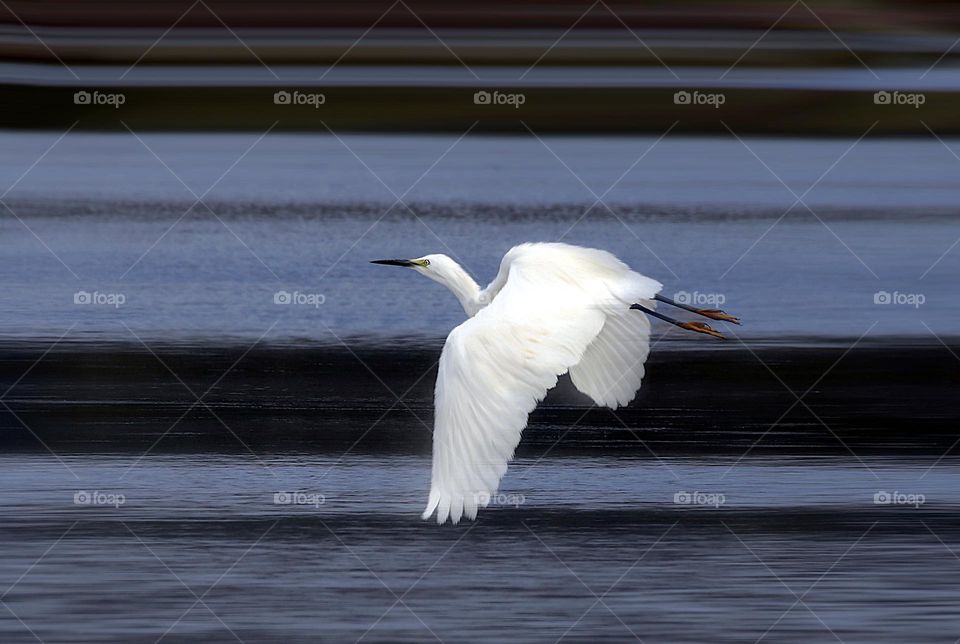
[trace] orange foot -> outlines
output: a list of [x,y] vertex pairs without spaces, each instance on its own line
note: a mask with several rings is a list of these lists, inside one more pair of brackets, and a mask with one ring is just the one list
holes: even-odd
[[688,322],[682,322],[677,325],[680,327],[692,331],[706,334],[721,339],[726,339],[723,335],[705,323],[690,321]]
[[741,324],[740,319],[734,316],[725,313],[724,311],[716,309],[698,309],[696,312],[700,315],[717,320],[729,322],[739,325]]

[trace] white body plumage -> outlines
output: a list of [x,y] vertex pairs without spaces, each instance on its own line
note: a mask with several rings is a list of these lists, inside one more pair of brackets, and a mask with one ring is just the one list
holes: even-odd
[[441,355],[435,392],[435,414],[431,490],[423,519],[436,513],[438,523],[476,517],[479,507],[487,505],[498,488],[532,410],[562,374],[569,372],[574,385],[599,405],[614,408],[631,402],[640,386],[649,349],[650,320],[629,307],[638,301],[651,309],[662,284],[635,272],[609,252],[558,243],[530,243],[516,246],[505,255],[496,278],[483,290],[456,262],[444,255],[430,255],[414,260],[381,260],[410,267],[451,289],[470,318],[450,332]]

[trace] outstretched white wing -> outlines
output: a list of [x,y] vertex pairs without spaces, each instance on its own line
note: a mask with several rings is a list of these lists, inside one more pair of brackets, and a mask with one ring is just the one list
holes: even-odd
[[474,519],[479,506],[486,506],[506,471],[530,413],[562,374],[580,361],[613,312],[627,311],[632,298],[653,297],[651,292],[637,297],[641,283],[659,288],[659,284],[632,272],[609,253],[559,244],[534,244],[516,247],[508,253],[500,270],[502,287],[492,303],[450,333],[441,355],[435,397],[436,408],[431,492],[424,519],[436,511],[439,524],[450,518],[456,524],[464,515]]
[[[650,321],[647,315],[637,315],[637,311],[627,310],[608,315],[601,331],[589,346],[580,361],[569,369],[571,380],[578,390],[589,396],[597,405],[615,409],[632,401],[640,387],[645,373],[644,364],[649,353]],[[637,300],[649,309],[655,309],[655,301],[639,299]]]

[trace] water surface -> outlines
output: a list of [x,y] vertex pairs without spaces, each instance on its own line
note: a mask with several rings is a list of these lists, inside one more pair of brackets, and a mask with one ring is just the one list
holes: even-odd
[[[956,398],[960,377],[956,292],[956,161],[937,139],[816,140],[683,137],[570,137],[320,136],[174,135],[7,133],[0,135],[0,184],[9,186],[0,225],[0,449],[0,637],[5,641],[627,641],[953,641],[960,635],[957,513],[960,508]],[[644,387],[635,403],[615,413],[595,408],[564,379],[534,414],[495,502],[473,523],[441,527],[419,519],[429,486],[433,385],[442,338],[464,316],[447,292],[407,271],[368,264],[369,259],[447,252],[486,282],[509,247],[521,241],[558,239],[606,248],[663,282],[668,296],[706,297],[745,320],[726,343],[656,328]],[[298,304],[276,303],[277,293],[323,296]]]

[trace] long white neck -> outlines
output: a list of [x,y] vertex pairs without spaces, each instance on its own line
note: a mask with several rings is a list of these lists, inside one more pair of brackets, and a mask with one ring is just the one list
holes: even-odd
[[455,295],[468,316],[472,317],[486,305],[481,302],[481,289],[474,279],[460,266],[452,262],[445,272],[441,281]]

